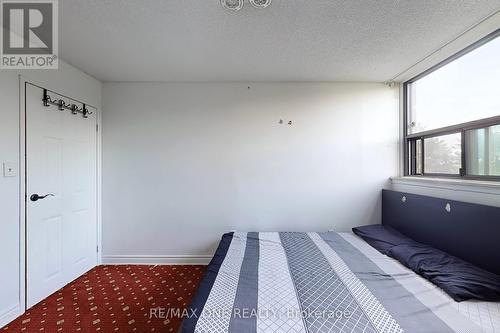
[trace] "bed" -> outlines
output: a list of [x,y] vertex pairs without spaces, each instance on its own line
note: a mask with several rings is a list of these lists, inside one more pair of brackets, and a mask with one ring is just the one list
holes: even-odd
[[[408,332],[500,332],[500,303],[476,301],[456,302],[440,289],[388,256],[382,254],[353,233],[318,232],[235,232],[224,235],[203,279],[180,329],[182,333],[237,332],[381,332],[385,333]],[[390,215],[387,210],[396,200],[405,203],[411,195],[401,200],[401,194],[385,193],[384,215]],[[391,216],[384,216],[385,223],[391,223]]]

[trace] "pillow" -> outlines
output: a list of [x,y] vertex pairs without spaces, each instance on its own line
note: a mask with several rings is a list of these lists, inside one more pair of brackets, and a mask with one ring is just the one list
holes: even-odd
[[459,258],[427,245],[419,243],[391,228],[381,225],[353,228],[353,232],[362,238],[379,251],[393,258],[439,287],[457,302],[473,299],[485,301],[500,301],[500,276],[489,272],[473,265]]
[[366,226],[352,228],[352,231],[357,235],[365,240],[369,244],[380,252],[384,254],[388,255],[388,252],[393,246],[411,243],[414,241],[405,236],[394,229],[390,227],[381,225],[368,225]]
[[500,301],[500,276],[486,271],[450,254],[426,245],[414,242],[416,244],[403,244],[392,247],[389,251],[389,255],[411,269],[415,272],[441,288],[457,302],[473,299],[485,301]]

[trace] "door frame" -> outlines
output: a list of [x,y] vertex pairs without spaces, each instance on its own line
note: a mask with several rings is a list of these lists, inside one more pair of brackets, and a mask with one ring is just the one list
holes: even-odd
[[26,266],[27,268],[26,236],[27,222],[26,217],[27,201],[26,184],[27,175],[26,166],[26,96],[25,90],[26,84],[30,84],[38,87],[42,89],[47,89],[59,95],[87,105],[96,109],[96,121],[97,125],[96,134],[96,174],[97,178],[96,191],[96,209],[96,236],[97,242],[96,261],[96,265],[100,265],[102,261],[101,251],[102,247],[102,209],[101,205],[102,201],[102,181],[101,177],[102,161],[102,146],[101,123],[102,119],[101,108],[96,105],[93,101],[85,101],[77,96],[71,97],[57,92],[58,88],[52,88],[51,82],[41,82],[27,77],[23,75],[19,75],[19,124],[20,128],[19,147],[20,156],[19,165],[19,191],[20,195],[19,200],[20,206],[19,235],[19,261],[20,265],[19,278],[19,297],[20,311],[19,316],[27,310],[26,306],[27,288],[26,281],[27,277]]

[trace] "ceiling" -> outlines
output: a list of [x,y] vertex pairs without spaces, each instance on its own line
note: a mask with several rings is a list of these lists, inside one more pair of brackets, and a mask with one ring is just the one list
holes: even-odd
[[392,78],[500,8],[500,0],[274,0],[271,6],[265,9],[255,9],[247,2],[241,11],[233,12],[222,9],[218,0],[61,0],[60,5],[60,58],[103,81],[369,81],[382,82]]

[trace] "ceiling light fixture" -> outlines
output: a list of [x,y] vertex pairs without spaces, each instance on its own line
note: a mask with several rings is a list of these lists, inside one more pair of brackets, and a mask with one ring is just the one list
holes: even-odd
[[[220,2],[223,8],[234,11],[237,11],[242,9],[244,4],[244,0],[220,0]],[[260,9],[268,7],[271,3],[272,0],[249,0],[250,3],[256,8]]]
[[220,2],[223,8],[230,10],[237,11],[243,8],[243,1],[245,0],[220,0]]
[[258,8],[260,9],[268,7],[271,3],[271,0],[249,0],[252,5],[256,8]]

